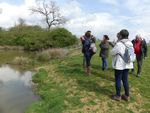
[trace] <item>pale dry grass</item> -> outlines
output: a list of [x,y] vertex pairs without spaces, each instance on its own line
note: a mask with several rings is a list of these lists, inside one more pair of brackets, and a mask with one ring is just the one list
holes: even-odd
[[53,48],[55,49],[51,49],[45,50],[43,51],[38,53],[38,60],[43,61],[48,61],[52,59],[62,59],[67,56],[68,52],[68,50],[67,49],[57,48]]
[[21,57],[23,56],[19,57],[15,57],[15,58],[12,62],[12,64],[19,65],[29,64],[31,61],[29,58],[25,57]]

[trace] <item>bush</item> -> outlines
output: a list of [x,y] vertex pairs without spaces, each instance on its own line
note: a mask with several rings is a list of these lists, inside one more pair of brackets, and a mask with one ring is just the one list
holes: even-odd
[[45,40],[47,35],[46,36],[46,31],[40,27],[38,26],[17,26],[19,27],[11,28],[10,31],[15,33],[12,33],[16,35],[14,36],[17,37],[13,40],[15,45],[19,45],[24,47],[26,50],[30,50],[35,51],[33,50],[38,50],[44,47],[44,43],[42,43],[43,41],[41,40]]
[[38,53],[38,60],[43,61],[48,61],[52,59],[61,59],[65,57],[66,55],[67,57],[68,51],[69,50],[63,49],[58,49],[54,48],[56,49],[51,49],[43,51],[40,53]]
[[54,28],[56,29],[52,29],[52,30],[48,32],[48,39],[46,40],[49,40],[50,44],[49,45],[53,47],[65,47],[70,46],[76,43],[77,43],[77,40],[76,36],[72,35],[73,34],[64,28]]
[[19,46],[23,46],[25,50],[36,51],[44,49],[52,48],[56,48],[65,47],[73,45],[77,42],[77,38],[71,33],[67,30],[63,28],[56,28],[49,31],[47,31],[44,29],[38,26],[19,25],[18,25],[14,27],[13,27],[6,31],[7,30],[1,30],[0,33],[0,45],[8,45]]

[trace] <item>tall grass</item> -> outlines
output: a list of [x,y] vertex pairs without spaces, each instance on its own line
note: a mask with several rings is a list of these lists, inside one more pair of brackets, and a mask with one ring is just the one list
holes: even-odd
[[15,57],[15,58],[12,62],[12,64],[19,65],[23,65],[28,64],[32,61],[27,57],[21,57],[23,56],[19,57]]
[[66,49],[58,48],[54,48],[52,49],[44,50],[44,51],[37,53],[38,59],[40,61],[48,61],[52,59],[62,59],[67,56],[68,52],[68,50]]

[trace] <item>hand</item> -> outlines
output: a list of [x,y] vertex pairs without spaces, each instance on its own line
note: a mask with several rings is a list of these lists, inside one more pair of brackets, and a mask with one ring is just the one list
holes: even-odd
[[144,59],[147,59],[147,55],[146,56],[145,54]]

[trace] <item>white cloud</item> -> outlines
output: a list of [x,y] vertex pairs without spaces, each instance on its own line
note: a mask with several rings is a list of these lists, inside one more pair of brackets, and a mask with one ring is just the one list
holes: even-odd
[[[90,30],[94,33],[93,34],[97,36],[97,38],[102,38],[102,35],[106,34],[110,35],[113,39],[116,37],[116,33],[122,28],[124,28],[124,27],[121,22],[126,19],[125,17],[121,17],[117,18],[109,13],[102,13],[104,12],[95,13],[91,14],[93,13],[88,14],[84,12],[81,8],[81,4],[74,0],[74,1],[69,2],[69,4],[65,4],[62,8],[65,13],[62,13],[67,17],[69,17],[69,20],[65,26],[67,28],[72,32],[77,35],[79,36],[83,34],[84,34],[85,31]],[[120,19],[122,20],[119,20]]]
[[126,10],[127,8],[132,14],[133,15],[129,21],[130,25],[131,27],[132,25],[132,37],[135,37],[136,34],[141,34],[141,36],[145,38],[148,42],[150,39],[150,32],[149,34],[150,28],[150,20],[149,22],[150,18],[150,11],[149,7],[150,5],[150,1],[148,0],[142,0],[144,1],[138,0],[127,0],[125,3]]
[[2,12],[2,8],[0,8],[0,15]]
[[66,26],[69,29],[73,32],[79,35],[82,35],[85,31],[90,30],[94,33],[93,34],[97,36],[97,38],[102,38],[102,35],[107,34],[112,38],[114,39],[114,36],[115,38],[117,32],[122,28],[124,27],[118,22],[120,21],[118,21],[111,15],[107,13],[93,13],[95,14],[90,14],[85,16],[85,15],[81,17],[70,20]]
[[35,4],[34,0],[25,0],[24,4],[25,2],[25,4],[17,6],[18,5],[13,5],[3,2],[4,3],[0,3],[0,8],[2,8],[2,13],[0,15],[0,23],[1,27],[5,27],[7,28],[14,25],[17,22],[18,18],[22,18],[25,19],[28,24],[35,24],[34,21],[35,23],[35,18],[38,19],[39,19],[39,16],[31,15],[30,10],[29,12],[29,8],[31,5],[32,7],[34,3]]
[[69,3],[63,5],[61,9],[61,12],[63,16],[64,14],[66,18],[70,19],[78,17],[81,17],[84,12],[81,10],[80,5],[77,1],[69,1]]
[[[132,15],[130,16],[126,15],[126,16],[122,14],[123,13],[117,15],[113,15],[112,12],[96,12],[88,14],[82,9],[83,4],[82,4],[76,0],[60,0],[63,1],[63,2],[61,6],[61,13],[69,20],[65,26],[67,28],[75,34],[77,35],[81,35],[87,30],[92,30],[93,34],[97,36],[98,38],[102,37],[103,34],[107,34],[112,38],[114,39],[116,37],[116,33],[120,31],[120,30],[124,28],[129,29],[130,33],[130,37],[133,38],[137,33],[142,35],[148,39],[146,40],[150,40],[150,33],[149,35],[150,27],[149,29],[150,23],[150,9],[148,8],[150,4],[150,0],[143,0],[142,2],[139,0],[128,0],[123,2],[120,7],[119,7],[120,1],[121,0],[98,0],[102,3],[108,4],[115,8],[119,8],[123,8],[124,9],[119,9],[117,10],[122,10],[124,12],[129,11],[129,15]],[[31,15],[29,8],[34,5],[35,5],[35,0],[25,0],[23,4],[19,6],[6,3],[0,3],[0,7],[4,11],[0,15],[0,23],[1,27],[8,27],[13,26],[19,17],[24,18],[28,24],[41,24],[41,16],[35,15]],[[57,3],[61,1],[57,0]]]
[[139,0],[127,0],[124,2],[127,9],[128,9],[133,13],[137,15],[141,15],[150,13],[150,8],[149,10],[150,2],[149,0],[141,0],[143,1]]

